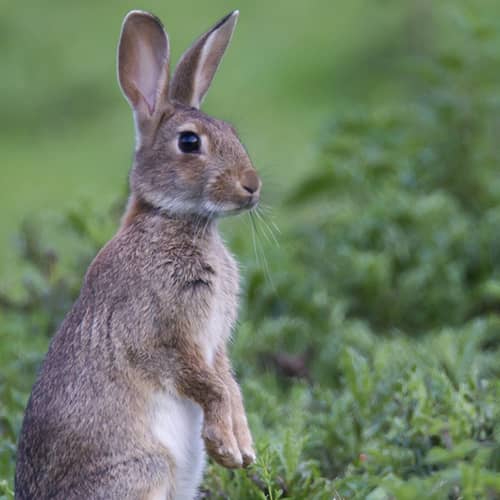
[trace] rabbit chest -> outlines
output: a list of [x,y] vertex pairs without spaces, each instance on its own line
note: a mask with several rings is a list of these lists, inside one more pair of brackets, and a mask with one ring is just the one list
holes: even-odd
[[216,258],[210,263],[211,275],[208,279],[206,309],[201,320],[196,340],[203,353],[205,360],[209,365],[213,364],[215,354],[218,348],[228,341],[237,316],[237,306],[239,287],[239,279],[237,266],[234,259],[220,242]]
[[[191,267],[179,289],[185,290],[184,300],[180,291],[177,299],[183,302],[183,311],[188,315],[195,341],[207,364],[212,365],[218,348],[228,340],[237,315],[237,301],[239,289],[239,276],[236,262],[220,241],[215,240],[215,245],[200,259],[194,258],[189,260]],[[196,497],[196,488],[202,477],[205,459],[204,446],[201,436],[203,421],[203,411],[197,403],[180,395],[172,388],[156,393],[151,401],[152,433],[161,444],[167,448],[175,466],[176,476],[176,499],[190,499]],[[164,493],[161,489],[159,498],[164,498]],[[186,260],[182,266],[186,270]]]

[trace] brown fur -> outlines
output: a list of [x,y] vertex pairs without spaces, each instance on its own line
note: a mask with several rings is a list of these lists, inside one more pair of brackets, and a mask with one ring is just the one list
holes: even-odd
[[[117,499],[176,498],[176,463],[168,448],[151,431],[151,403],[158,392],[171,391],[200,405],[204,414],[202,434],[207,452],[224,467],[246,466],[255,459],[239,387],[232,374],[225,347],[236,319],[239,277],[236,263],[225,247],[217,231],[217,216],[252,208],[259,198],[260,182],[232,126],[209,117],[190,105],[192,99],[200,103],[207,88],[189,79],[189,103],[183,102],[185,95],[174,91],[183,87],[183,79],[199,76],[210,83],[234,28],[235,14],[226,17],[190,48],[173,78],[173,91],[168,91],[168,40],[158,20],[147,13],[133,12],[125,19],[119,51],[119,73],[121,86],[134,110],[138,137],[134,165],[130,174],[131,198],[118,233],[97,255],[86,274],[80,295],[51,343],[28,403],[19,442],[16,475],[16,499]],[[201,135],[203,148],[200,154],[184,154],[177,149],[178,132],[185,127]],[[220,51],[200,62],[195,55],[203,53],[203,44],[213,33],[211,50]],[[152,61],[154,67],[145,78],[141,60]],[[144,57],[149,49],[154,56]]]

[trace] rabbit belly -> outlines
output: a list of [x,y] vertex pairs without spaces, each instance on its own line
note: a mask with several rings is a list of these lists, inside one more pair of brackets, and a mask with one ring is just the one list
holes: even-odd
[[153,399],[153,407],[152,432],[155,437],[168,451],[174,466],[173,474],[174,482],[175,500],[193,500],[196,496],[198,487],[202,479],[205,462],[205,456],[204,447],[201,435],[203,420],[203,413],[201,407],[190,400],[169,392],[156,393]]

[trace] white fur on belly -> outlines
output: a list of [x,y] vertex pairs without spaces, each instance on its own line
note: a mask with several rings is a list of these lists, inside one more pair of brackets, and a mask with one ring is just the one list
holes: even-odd
[[195,403],[185,398],[165,391],[155,395],[152,402],[152,433],[167,450],[172,458],[175,468],[173,472],[175,484],[175,500],[191,500],[195,498],[198,487],[202,479],[205,460],[204,446],[201,436],[203,413],[201,407]]

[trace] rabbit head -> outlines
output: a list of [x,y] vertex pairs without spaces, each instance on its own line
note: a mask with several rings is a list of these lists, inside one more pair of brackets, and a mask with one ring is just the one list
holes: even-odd
[[207,116],[199,108],[228,45],[238,17],[238,10],[230,13],[196,41],[182,56],[171,79],[169,77],[169,40],[161,22],[154,16],[146,12],[132,11],[124,19],[118,50],[118,76],[121,88],[133,110],[136,134],[136,147],[134,163],[130,176],[131,194],[141,201],[163,211],[174,214],[193,214],[205,216],[225,215],[254,207],[259,199],[261,182],[234,128],[226,122]]

